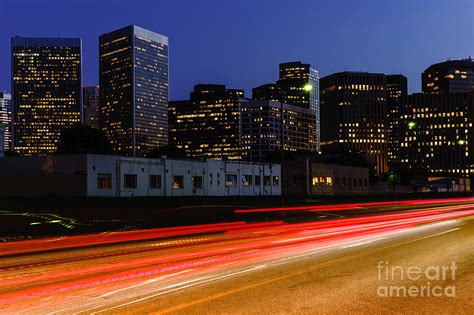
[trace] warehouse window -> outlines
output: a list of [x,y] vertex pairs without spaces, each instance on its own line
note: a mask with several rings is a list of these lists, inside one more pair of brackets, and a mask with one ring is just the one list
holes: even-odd
[[137,175],[135,174],[124,174],[124,188],[127,189],[136,189],[137,187]]
[[225,181],[226,187],[233,187],[237,186],[237,175],[235,174],[226,174],[226,183]]
[[260,183],[261,181],[260,175],[256,175],[255,178],[255,186],[259,186],[262,184]]
[[111,189],[112,187],[112,174],[100,173],[98,174],[97,175],[97,188],[100,189]]
[[250,175],[242,175],[241,178],[242,186],[249,187],[247,186],[252,186],[252,176]]
[[269,176],[264,176],[264,185],[266,186],[270,186],[271,184],[271,177]]
[[203,180],[202,176],[193,176],[192,179],[192,184],[194,189],[202,189],[203,187]]
[[279,176],[273,176],[273,187],[279,187]]
[[172,185],[173,189],[183,189],[184,187],[184,183],[183,176],[173,176],[173,180]]
[[161,179],[161,175],[150,175],[149,178],[150,189],[160,189],[162,188]]

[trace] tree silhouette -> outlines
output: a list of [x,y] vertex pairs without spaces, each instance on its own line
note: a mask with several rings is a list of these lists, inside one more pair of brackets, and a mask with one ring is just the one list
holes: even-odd
[[161,156],[165,156],[173,158],[186,158],[186,154],[184,150],[172,145],[165,145],[151,150],[147,153],[146,157],[151,158],[160,158]]
[[56,153],[59,154],[113,154],[113,149],[105,134],[101,130],[93,128],[87,125],[80,123],[62,131],[60,136],[59,143]]

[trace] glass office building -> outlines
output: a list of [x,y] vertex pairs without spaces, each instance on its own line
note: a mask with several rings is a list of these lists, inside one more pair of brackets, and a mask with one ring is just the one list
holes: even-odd
[[321,123],[321,143],[323,151],[328,153],[341,151],[356,152],[373,157],[376,174],[383,174],[388,172],[387,151],[387,79],[385,74],[360,72],[340,72],[321,78],[321,113],[324,118]]
[[168,115],[167,111],[168,101],[168,38],[137,26],[132,25],[109,33],[101,35],[99,41],[100,67],[100,125],[111,142],[117,154],[132,156],[143,156],[150,150],[160,146],[168,144]]
[[298,152],[316,152],[315,111],[310,109],[269,100],[256,100],[240,99],[241,123],[241,129],[240,133],[243,158],[255,161],[262,161],[271,153],[279,150]]
[[423,93],[433,94],[442,93],[460,93],[474,91],[474,60],[470,57],[466,59],[454,60],[450,60],[432,65],[425,70],[422,74],[422,89]]
[[23,155],[44,155],[56,151],[61,131],[81,121],[82,103],[81,39],[75,38],[31,38],[15,37],[11,39],[12,51],[12,90],[14,121],[13,131],[14,150]]
[[4,93],[0,93],[0,125],[3,125],[4,130],[3,133],[3,151],[11,151],[11,143],[12,137],[11,133],[12,127],[12,113],[11,94],[3,92]]
[[83,123],[93,128],[99,129],[99,106],[100,102],[99,101],[99,86],[88,86],[83,88]]
[[291,105],[296,106],[314,111],[315,127],[316,151],[320,151],[320,101],[319,74],[317,70],[311,67],[311,65],[297,61],[295,62],[280,63],[279,68],[279,80],[275,83],[265,84],[252,89],[252,96],[253,100],[269,100],[276,101]]
[[240,142],[240,104],[239,99],[244,96],[244,91],[237,89],[227,89],[225,85],[211,84],[198,84],[190,94],[190,100],[172,101],[169,105],[170,143],[185,151],[187,156],[192,158],[229,159],[241,159],[242,149]]
[[408,84],[407,78],[403,75],[400,74],[386,75],[387,86],[386,84],[387,94],[387,143],[388,161],[389,171],[395,165],[400,162],[400,149],[399,151],[401,134],[400,128],[401,128],[399,123],[402,110],[406,103]]

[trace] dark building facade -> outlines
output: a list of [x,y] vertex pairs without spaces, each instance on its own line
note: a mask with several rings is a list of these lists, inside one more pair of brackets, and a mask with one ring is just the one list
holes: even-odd
[[194,87],[194,91],[190,93],[190,99],[182,101],[173,101],[169,102],[169,130],[170,144],[174,145],[184,150],[188,157],[197,158],[210,158],[241,159],[242,151],[240,144],[240,120],[239,99],[244,96],[244,91],[236,89],[227,89],[225,85],[205,84],[199,84]]
[[400,159],[399,152],[400,140],[401,134],[399,122],[402,109],[406,101],[408,87],[407,78],[400,74],[386,75],[387,85],[387,141],[388,163],[389,167],[395,163],[398,163]]
[[432,65],[425,70],[422,74],[422,89],[423,93],[448,93],[468,92],[474,90],[474,61],[471,57],[467,59],[455,60],[450,60]]
[[99,98],[99,86],[89,86],[87,87],[83,87],[83,123],[93,128],[97,129],[100,127],[99,120],[99,111],[100,107]]
[[252,89],[252,99],[255,100],[263,100],[276,101],[280,101],[280,96],[279,94],[277,85],[272,83],[268,83],[270,84],[265,84]]
[[12,103],[11,94],[4,92],[0,93],[0,123],[3,127],[3,132],[0,136],[3,138],[1,140],[3,144],[3,151],[11,151],[12,147]]
[[169,75],[168,58],[168,38],[164,36],[136,26],[132,25],[100,36],[99,42],[100,66],[100,125],[111,142],[117,154],[132,156],[143,156],[150,150],[160,146],[168,144],[168,79]]
[[29,38],[15,37],[11,39],[12,53],[12,90],[14,121],[14,150],[23,155],[44,155],[55,151],[58,143],[61,131],[81,121],[82,103],[81,39],[73,38]]
[[410,95],[402,112],[400,123],[402,127],[402,131],[400,147],[400,161],[409,168],[418,171],[422,171],[429,176],[447,176],[472,177],[474,173],[473,157],[474,113],[474,92],[467,93],[448,93],[430,94],[418,93]]
[[344,150],[368,155],[373,157],[377,174],[387,173],[387,128],[386,124],[387,110],[387,92],[386,87],[387,83],[385,74],[356,72],[340,72],[321,78],[321,114],[324,118],[321,122],[321,139],[322,151]]
[[369,169],[363,167],[323,164],[317,162],[308,157],[297,157],[297,158],[283,161],[282,166],[282,194],[287,195],[359,195],[368,194],[369,190]]
[[261,161],[266,157],[268,153],[277,150],[301,152],[317,152],[316,126],[315,123],[315,111],[310,109],[274,101],[261,101],[241,99],[240,109],[241,115],[241,129],[240,133],[243,158],[256,161]]
[[318,71],[307,64],[298,61],[294,62],[281,63],[279,66],[279,80],[275,83],[265,84],[252,89],[252,98],[255,100],[267,100],[276,101],[291,105],[296,106],[314,111],[315,120],[314,124],[316,127],[314,131],[315,135],[317,152],[320,150],[320,116],[319,81]]

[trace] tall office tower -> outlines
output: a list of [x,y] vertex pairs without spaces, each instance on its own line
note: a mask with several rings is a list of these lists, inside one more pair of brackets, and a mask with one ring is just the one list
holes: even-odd
[[99,59],[100,77],[100,124],[110,141],[116,153],[131,156],[143,156],[150,150],[160,146],[168,144],[168,119],[167,114],[168,98],[169,58],[167,37],[136,26],[132,25],[100,36]]
[[44,155],[55,151],[58,144],[60,134],[62,130],[75,124],[81,122],[82,98],[81,39],[75,38],[31,38],[13,37],[11,41],[12,49],[12,90],[14,125],[13,132],[14,150],[23,155]]
[[434,94],[418,93],[409,95],[406,105],[403,109],[400,123],[402,127],[402,140],[400,144],[400,153],[401,161],[410,168],[418,171],[422,171],[432,176],[459,176],[466,177],[474,175],[474,167],[473,152],[474,145],[473,140],[474,130],[473,126],[474,120],[474,91],[464,93],[444,93]]
[[99,120],[99,111],[100,107],[99,106],[100,102],[99,101],[99,86],[89,86],[87,87],[83,87],[83,123],[93,128],[97,129],[100,127]]
[[321,143],[323,151],[340,150],[362,153],[373,157],[377,175],[387,173],[387,154],[386,125],[387,109],[386,78],[385,74],[357,72],[340,72],[321,78],[321,114],[324,118],[321,123]]
[[316,139],[316,145],[318,152],[320,149],[320,96],[319,75],[316,69],[312,68],[310,64],[304,64],[300,62],[287,62],[279,65],[279,79],[277,82],[278,89],[280,96],[280,101],[287,104],[298,106],[315,111]]
[[190,101],[173,101],[169,103],[169,121],[170,143],[184,150],[188,157],[197,158],[214,158],[240,159],[242,152],[240,144],[240,124],[239,101],[244,95],[244,90],[228,89],[224,85],[204,84],[199,84],[194,86],[194,91],[190,93]]
[[2,139],[3,147],[2,145],[4,151],[11,151],[12,147],[12,123],[13,125],[12,116],[12,111],[11,94],[4,92],[0,94],[0,125],[3,125],[3,130]]
[[300,62],[287,62],[279,65],[279,80],[275,83],[265,84],[252,89],[252,100],[268,100],[281,102],[286,104],[308,109],[314,111],[315,120],[314,124],[316,127],[314,131],[315,135],[317,151],[320,151],[320,125],[319,82],[318,71],[309,64],[304,64]]
[[290,105],[280,102],[266,100],[262,101],[241,99],[241,128],[240,135],[244,158],[255,161],[261,161],[271,152],[277,150],[305,152],[317,152],[317,147],[315,117],[315,111],[298,106]]
[[400,142],[400,136],[401,136],[399,123],[402,109],[406,101],[408,85],[406,77],[400,74],[386,75],[387,85],[387,138],[388,164],[389,168],[399,162],[400,162],[399,150]]
[[462,92],[468,92],[474,90],[474,60],[469,57],[468,59],[454,60],[448,60],[448,61],[432,65],[425,70],[422,74],[422,93],[444,93],[449,92],[453,93]]

